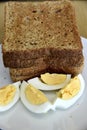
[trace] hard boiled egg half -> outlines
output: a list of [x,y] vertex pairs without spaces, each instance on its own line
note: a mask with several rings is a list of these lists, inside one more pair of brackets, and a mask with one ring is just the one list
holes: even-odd
[[38,89],[43,90],[49,91],[52,90],[56,90],[64,87],[70,80],[71,79],[71,75],[70,74],[64,75],[66,74],[59,74],[53,73],[55,74],[45,73],[47,74],[42,74],[41,77],[42,78],[36,77],[29,80],[28,81],[29,84],[31,84]]
[[56,92],[56,95],[57,97],[53,104],[53,110],[55,110],[57,108],[62,109],[66,109],[73,105],[82,95],[84,91],[85,87],[85,82],[81,74],[79,74],[79,75],[75,77],[72,79],[71,80],[65,87]]
[[24,81],[23,82],[21,85],[21,91],[20,89],[21,93],[20,91],[21,95],[21,100],[23,104],[24,104],[26,108],[32,112],[37,113],[45,113],[51,109],[52,108],[52,104],[48,101],[48,99],[45,94],[36,88]]
[[18,101],[19,97],[19,87],[21,83],[19,80],[18,82],[11,84],[8,85],[1,88],[0,89],[0,112],[1,112],[5,111],[9,109],[13,106],[14,106],[17,101]]

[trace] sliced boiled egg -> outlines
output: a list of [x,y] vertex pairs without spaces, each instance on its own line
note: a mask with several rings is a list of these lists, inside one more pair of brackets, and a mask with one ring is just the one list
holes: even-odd
[[47,112],[52,108],[52,104],[48,101],[48,99],[43,92],[42,92],[36,88],[32,86],[33,85],[26,83],[28,82],[23,81],[21,85],[20,96],[21,96],[21,100],[25,107],[32,112],[37,113],[46,113]]
[[57,97],[53,104],[55,104],[53,106],[53,110],[56,108],[65,109],[69,108],[71,106],[80,98],[84,91],[85,85],[84,79],[83,78],[81,74],[78,75],[78,76],[72,79],[71,80],[68,85],[66,85],[63,89],[59,90],[56,94],[57,94]]
[[18,82],[11,84],[8,85],[1,88],[0,89],[0,112],[1,112],[5,111],[9,109],[13,106],[14,106],[17,101],[18,101],[19,97],[19,87],[21,83],[19,80]]
[[45,83],[49,85],[57,85],[62,83],[65,82],[67,75],[63,74],[58,74],[54,73],[50,74],[51,73],[44,73],[46,74],[41,74],[41,80]]
[[41,81],[40,78],[36,77],[29,80],[28,79],[28,83],[32,85],[38,89],[43,90],[49,91],[50,90],[55,90],[65,87],[63,86],[67,86],[65,85],[70,81],[71,77],[71,75],[69,74],[66,75],[62,74],[51,74],[48,73],[41,75]]

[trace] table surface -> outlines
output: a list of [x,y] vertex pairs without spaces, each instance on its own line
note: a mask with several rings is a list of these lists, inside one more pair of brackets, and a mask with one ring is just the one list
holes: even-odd
[[[82,36],[86,38],[87,38],[87,0],[83,1],[85,0],[78,1],[80,0],[75,1],[77,0],[74,0],[72,1],[75,7],[76,12],[77,22],[80,34]],[[4,30],[4,7],[5,3],[4,2],[0,2],[0,42],[4,41],[3,40]]]

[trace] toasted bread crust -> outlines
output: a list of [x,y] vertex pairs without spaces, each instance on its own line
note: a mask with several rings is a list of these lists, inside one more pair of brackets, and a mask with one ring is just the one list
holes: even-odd
[[47,66],[47,63],[46,63],[44,58],[37,58],[39,59],[27,60],[23,60],[19,59],[11,61],[12,60],[5,60],[4,65],[9,67],[12,68],[25,68],[32,67],[34,64],[34,66],[38,66],[40,63],[40,65],[44,65]]
[[44,69],[38,70],[38,66],[37,66],[36,70],[33,71],[33,69],[35,69],[34,67],[17,69],[10,68],[10,74],[13,81],[15,82],[21,80],[19,81],[25,80],[29,80],[27,79],[33,78],[38,76],[38,77],[42,74],[47,72],[52,73],[57,73],[70,74],[73,76],[71,77],[78,75],[80,71],[81,72],[83,68],[83,64],[81,67],[71,67],[73,66],[68,67],[64,68],[66,69],[58,67],[56,68],[57,67],[53,68],[49,68],[51,69],[46,68]]
[[[23,75],[23,73],[19,75],[19,73],[17,76],[17,73],[14,74],[14,71],[12,70],[10,68],[10,75],[12,79],[14,82],[18,81],[27,80],[31,78],[37,77],[41,76],[39,75],[47,72],[47,70],[45,69],[43,69],[39,71],[38,70],[35,72],[32,71],[32,72],[29,71],[28,75]],[[26,72],[26,69],[25,70]],[[16,70],[15,71],[16,72]]]
[[[11,75],[18,76],[24,76],[36,73],[37,72],[42,70],[42,72],[44,71],[45,73],[45,70],[51,73],[63,73],[68,74],[66,73],[71,74],[74,76],[82,72],[82,71],[84,64],[83,65],[84,61],[85,60],[81,61],[80,62],[79,58],[77,59],[78,61],[78,64],[76,64],[77,62],[76,60],[69,59],[67,61],[63,59],[65,58],[59,59],[60,58],[55,59],[57,58],[53,58],[50,60],[51,59],[47,59],[46,63],[44,62],[41,63],[40,61],[36,66],[35,64],[28,68],[10,68],[10,71]],[[71,64],[69,64],[69,62],[73,63]],[[38,58],[37,61],[39,60]],[[69,60],[73,60],[71,61]],[[40,72],[39,74],[41,74]]]
[[[35,54],[36,57],[38,55],[38,59],[32,59],[30,60],[26,59],[27,56],[28,58],[28,56],[25,51],[25,53],[22,53],[26,55],[23,56],[25,57],[24,59],[20,59],[20,58],[19,59],[15,57],[15,58],[14,60],[10,60],[13,59],[10,57],[12,57],[10,53],[8,53],[8,58],[4,56],[3,55],[4,60],[4,64],[6,67],[15,68],[27,68],[33,65],[37,65],[40,61],[41,64],[41,62],[45,63],[44,62],[48,65],[49,65],[50,60],[54,59],[58,59],[58,62],[60,62],[66,65],[67,64],[69,65],[67,66],[72,65],[74,64],[78,66],[82,64],[83,64],[84,58],[81,50],[75,50],[71,51],[73,50],[69,50],[63,49],[65,50],[59,50],[51,49],[50,51],[48,50],[44,51],[46,50],[44,48],[42,52],[46,55],[46,56],[43,56],[43,58],[41,58],[41,54],[40,50],[38,54],[37,51],[33,52],[35,51],[32,51],[32,56]],[[22,54],[18,55],[20,54],[18,53],[17,52],[18,56],[19,57],[22,57]],[[49,57],[47,57],[46,53],[47,54],[49,54]],[[15,56],[17,56],[16,54]]]
[[39,64],[41,63],[37,64],[37,66],[34,65],[28,68],[10,68],[9,70],[11,75],[18,76],[24,76],[33,75],[38,73],[41,74],[42,72],[46,72],[48,69],[47,65],[45,64],[41,64],[43,63]]

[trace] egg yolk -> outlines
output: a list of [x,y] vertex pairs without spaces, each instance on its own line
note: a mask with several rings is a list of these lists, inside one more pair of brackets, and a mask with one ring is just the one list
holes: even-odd
[[28,100],[31,104],[36,104],[34,105],[42,104],[48,101],[47,97],[44,95],[45,94],[31,85],[28,85],[25,90],[25,95]]
[[54,73],[55,74],[46,73],[45,74],[41,74],[41,80],[45,83],[49,85],[55,85],[63,83],[66,79],[66,75],[62,74],[58,74]]
[[71,98],[75,96],[76,94],[77,96],[77,94],[80,90],[80,81],[78,77],[74,77],[73,80],[72,78],[68,85],[64,87],[64,88],[57,92],[56,91],[57,96],[61,98],[66,100]]
[[14,86],[10,85],[9,85],[7,86],[6,86],[2,88],[0,88],[0,105],[6,105],[12,101],[15,95],[16,89]]

